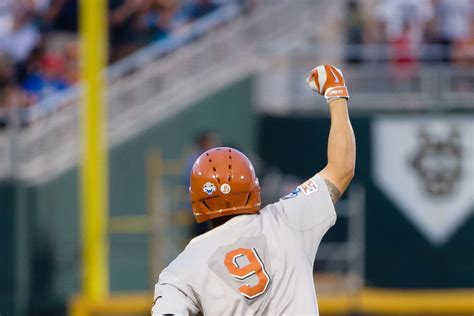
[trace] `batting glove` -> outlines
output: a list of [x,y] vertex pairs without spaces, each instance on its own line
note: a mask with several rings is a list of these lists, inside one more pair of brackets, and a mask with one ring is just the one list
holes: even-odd
[[307,83],[311,89],[317,92],[325,97],[328,103],[333,100],[340,98],[344,98],[349,99],[349,95],[347,87],[346,87],[344,78],[340,69],[331,65],[320,65],[312,70],[310,74],[307,79]]

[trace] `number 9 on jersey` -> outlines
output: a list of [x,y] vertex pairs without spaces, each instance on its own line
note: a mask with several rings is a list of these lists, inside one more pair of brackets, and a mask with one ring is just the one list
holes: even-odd
[[[265,292],[270,282],[270,278],[265,269],[264,265],[255,248],[248,249],[246,248],[238,248],[227,253],[225,257],[224,263],[231,275],[239,281],[245,280],[253,275],[256,275],[258,279],[258,283],[254,285],[245,284],[239,287],[239,290],[242,295],[248,299],[256,298]],[[241,257],[246,257],[248,264],[240,266],[237,261]]]

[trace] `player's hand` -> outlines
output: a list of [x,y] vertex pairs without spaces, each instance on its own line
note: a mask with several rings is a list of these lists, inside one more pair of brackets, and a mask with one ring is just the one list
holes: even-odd
[[311,70],[310,74],[307,79],[307,83],[311,89],[317,92],[321,95],[325,97],[328,103],[336,99],[343,98],[349,99],[349,95],[342,72],[338,68],[331,65],[321,65]]

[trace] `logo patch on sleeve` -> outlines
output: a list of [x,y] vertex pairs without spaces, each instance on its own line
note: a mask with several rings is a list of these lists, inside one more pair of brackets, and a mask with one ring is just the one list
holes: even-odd
[[317,184],[311,179],[308,180],[299,186],[298,187],[301,191],[302,192],[306,195],[311,194],[309,193],[317,192],[318,190]]
[[281,200],[285,200],[293,198],[297,196],[301,193],[301,189],[298,187],[296,187],[292,192],[285,196],[281,198]]

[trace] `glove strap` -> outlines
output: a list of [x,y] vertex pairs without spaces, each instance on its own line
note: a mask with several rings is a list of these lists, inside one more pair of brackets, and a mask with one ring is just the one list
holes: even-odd
[[348,90],[346,86],[335,86],[337,87],[332,87],[327,89],[325,92],[324,96],[327,100],[328,102],[333,99],[338,98],[344,98],[349,99],[349,95]]

